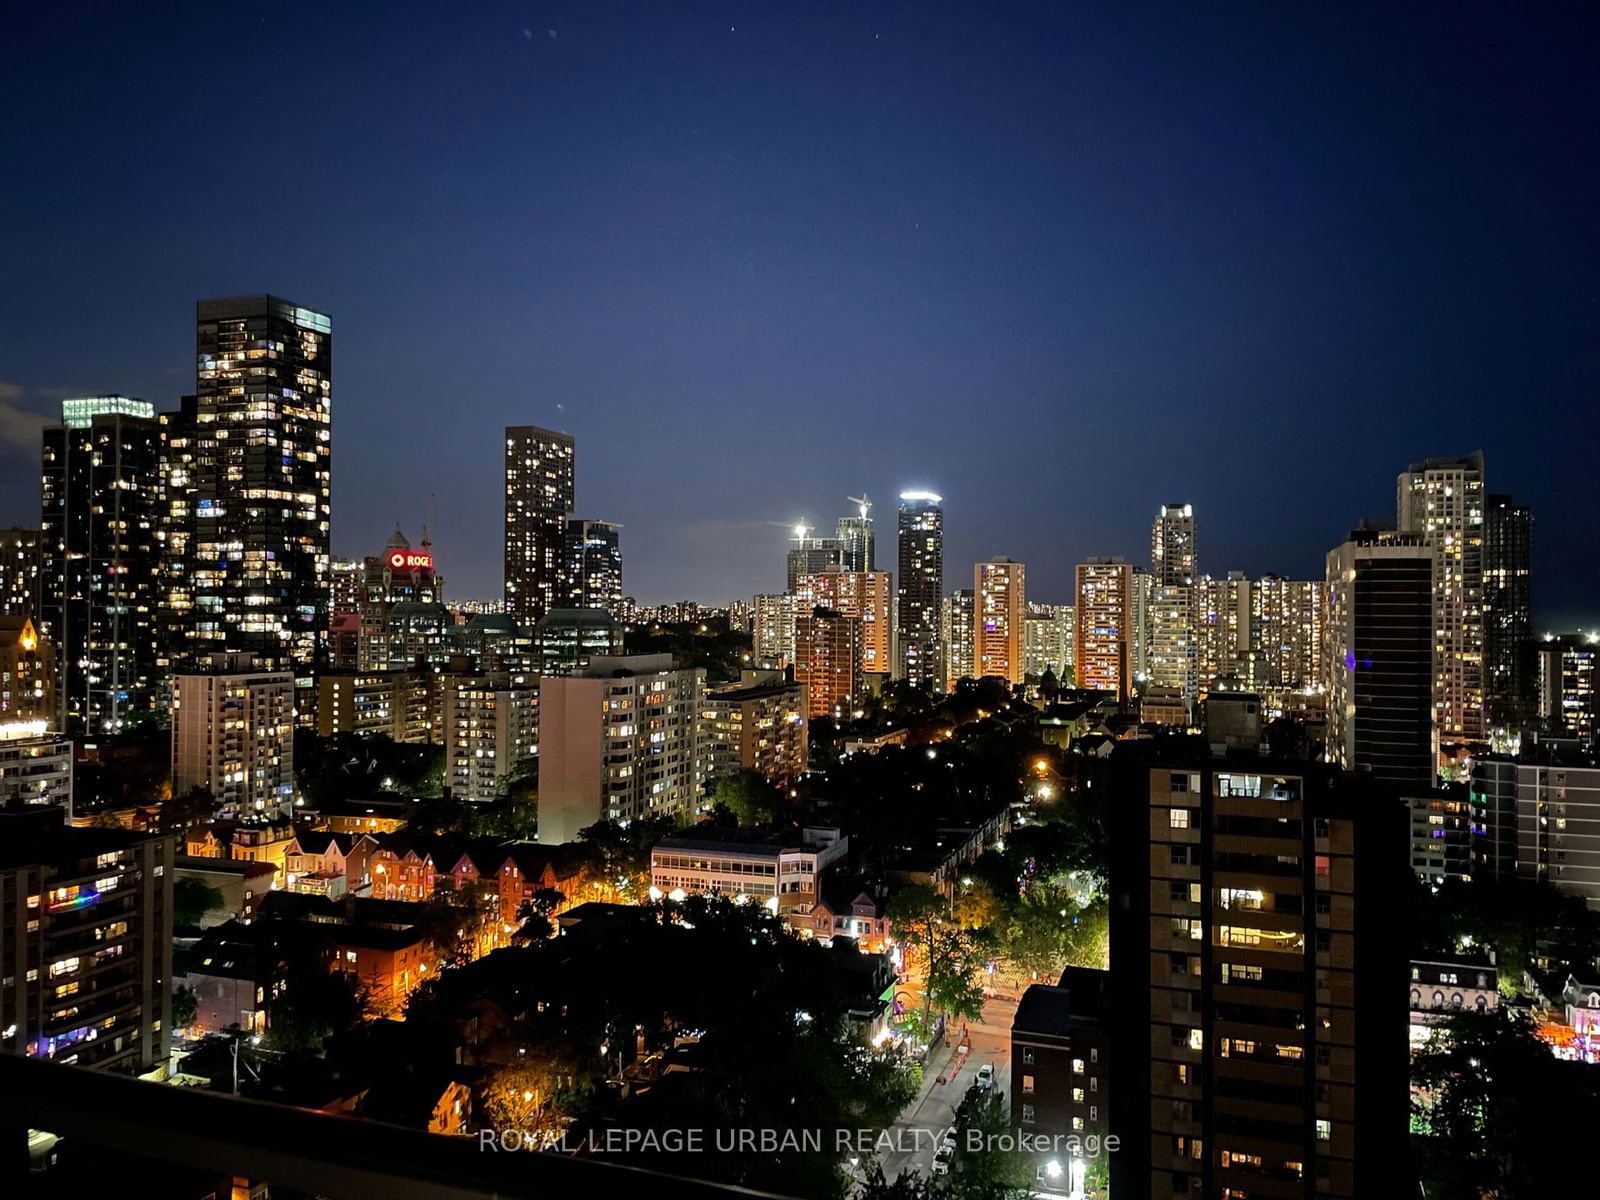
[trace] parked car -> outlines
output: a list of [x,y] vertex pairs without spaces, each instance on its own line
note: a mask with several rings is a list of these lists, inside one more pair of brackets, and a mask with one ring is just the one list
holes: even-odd
[[941,1147],[934,1157],[931,1168],[934,1175],[941,1175],[948,1174],[954,1153],[954,1146],[950,1145]]
[[957,1125],[951,1125],[944,1133],[941,1141],[940,1150],[953,1152],[956,1146],[956,1141]]
[[992,1063],[986,1063],[979,1067],[976,1078],[977,1086],[984,1092],[991,1090],[994,1084],[994,1067]]

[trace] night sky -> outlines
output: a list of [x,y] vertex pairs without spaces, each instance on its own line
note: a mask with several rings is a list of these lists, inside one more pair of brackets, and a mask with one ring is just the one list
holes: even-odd
[[64,394],[122,390],[169,407],[194,385],[193,302],[202,296],[271,291],[332,314],[335,341],[334,542],[338,554],[376,553],[398,520],[417,539],[431,493],[435,549],[453,597],[500,595],[501,426],[544,423],[577,436],[580,515],[621,521],[629,594],[714,601],[782,588],[785,533],[768,521],[831,523],[863,488],[879,501],[880,566],[893,566],[893,494],[920,485],[946,496],[946,587],[970,586],[972,561],[1003,552],[1028,563],[1030,597],[1065,601],[1075,560],[1106,552],[1148,563],[1150,518],[1164,500],[1196,505],[1201,570],[1321,576],[1324,553],[1362,516],[1393,519],[1395,473],[1417,457],[1486,450],[1489,483],[1535,508],[1535,599],[1541,627],[1600,621],[1596,400],[1600,361],[1600,160],[1596,9],[1498,6],[932,4],[68,4],[17,1],[0,16],[0,525],[38,522],[37,421]]

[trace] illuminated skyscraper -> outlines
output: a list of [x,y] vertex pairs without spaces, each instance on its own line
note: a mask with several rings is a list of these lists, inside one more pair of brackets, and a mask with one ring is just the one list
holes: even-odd
[[1245,686],[1249,667],[1251,583],[1242,572],[1230,571],[1225,578],[1198,576],[1192,586],[1192,612],[1198,686],[1201,691],[1238,689]]
[[1024,677],[1023,645],[1025,604],[1025,565],[999,555],[989,562],[974,564],[974,611],[973,638],[975,669],[978,677],[999,676],[1014,684],[1022,684]]
[[436,572],[431,543],[425,533],[420,547],[413,547],[398,527],[380,554],[365,557],[360,598],[356,607],[359,615],[358,668],[363,671],[403,670],[428,664],[442,665],[448,656],[445,645],[445,631],[453,622],[442,601],[445,579]]
[[943,515],[941,497],[929,491],[912,490],[901,493],[899,510],[897,651],[896,674],[924,691],[938,688],[942,678],[942,652],[940,624],[943,571]]
[[1152,528],[1152,563],[1151,570],[1156,586],[1187,585],[1192,583],[1196,575],[1195,523],[1192,506],[1188,504],[1170,504],[1161,506]]
[[41,522],[42,603],[37,631],[55,645],[59,729],[75,735],[113,733],[154,706],[157,684],[157,629],[160,504],[160,427],[150,403],[112,395],[63,401],[63,423],[44,429]]
[[180,796],[196,787],[209,790],[218,808],[246,815],[286,811],[293,807],[294,676],[286,670],[260,670],[249,654],[218,654],[206,662],[182,672],[174,679],[172,706],[172,765],[173,793]]
[[793,661],[796,607],[796,598],[790,593],[775,594],[758,594],[753,597],[753,652],[758,666],[782,668]]
[[565,606],[568,569],[567,515],[573,510],[575,494],[575,444],[573,436],[533,426],[512,426],[505,429],[505,531],[504,592],[506,611],[521,623],[530,627],[551,608]]
[[0,530],[0,615],[39,618],[41,605],[40,584],[40,535],[37,529],[12,528]]
[[1091,558],[1075,568],[1076,587],[1075,675],[1077,687],[1113,692],[1124,702],[1132,695],[1130,636],[1132,627],[1134,588],[1134,569],[1119,556]]
[[1162,505],[1152,526],[1151,585],[1147,612],[1146,675],[1151,686],[1171,688],[1188,700],[1196,697],[1198,683],[1193,589],[1196,573],[1195,526],[1192,506],[1185,504]]
[[1491,493],[1487,498],[1484,534],[1484,678],[1486,703],[1490,720],[1499,726],[1514,725],[1531,713],[1534,688],[1532,664],[1531,554],[1532,516],[1528,507],[1513,503],[1511,496]]
[[193,553],[195,528],[196,470],[199,452],[215,453],[215,428],[209,424],[202,439],[198,418],[198,397],[188,395],[181,397],[178,410],[160,413],[160,522],[156,531],[160,549],[158,627],[159,631],[158,662],[163,700],[169,699],[172,670],[189,654],[194,618]]
[[1298,695],[1302,700],[1323,685],[1322,654],[1323,581],[1289,580],[1270,575],[1250,582],[1246,685],[1272,707],[1281,707]]
[[1560,636],[1548,636],[1536,646],[1536,714],[1547,722],[1551,733],[1588,743],[1600,730],[1600,673],[1595,669],[1600,661],[1600,635],[1569,634]]
[[837,611],[861,622],[861,659],[858,668],[862,675],[876,675],[887,677],[891,663],[892,629],[891,624],[892,590],[890,573],[875,571],[848,571],[831,566],[819,573],[804,575],[797,580],[795,596],[795,612],[802,614],[818,607]]
[[1052,671],[1060,682],[1067,682],[1066,672],[1073,666],[1075,609],[1073,605],[1054,605],[1028,602],[1024,620],[1024,670],[1026,675],[1042,677],[1047,669]]
[[1422,535],[1434,554],[1434,705],[1439,738],[1478,741],[1484,737],[1484,629],[1483,622],[1484,514],[1484,457],[1481,451],[1459,458],[1434,458],[1414,465],[1399,474],[1397,482],[1397,528]]
[[191,545],[193,612],[186,658],[199,661],[218,651],[254,653],[260,669],[287,668],[304,675],[324,658],[330,593],[331,379],[331,321],[326,315],[268,294],[200,301],[197,307],[197,399],[193,470],[194,530]]
[[795,681],[805,686],[808,717],[833,716],[838,711],[848,712],[862,693],[863,685],[860,668],[862,622],[858,619],[832,609],[817,607],[796,617]]
[[943,597],[941,616],[941,637],[944,649],[946,689],[953,691],[958,681],[964,678],[976,678],[973,635],[975,599],[972,589],[960,589]]
[[566,521],[568,566],[568,596],[564,607],[604,609],[618,620],[622,619],[623,586],[622,559],[620,549],[620,525],[610,522],[571,517]]

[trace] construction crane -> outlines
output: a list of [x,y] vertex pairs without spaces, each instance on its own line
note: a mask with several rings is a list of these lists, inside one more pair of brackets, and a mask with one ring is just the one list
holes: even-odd
[[861,519],[865,520],[869,518],[870,511],[873,506],[869,498],[864,494],[860,497],[847,497],[847,501],[858,506],[859,512]]

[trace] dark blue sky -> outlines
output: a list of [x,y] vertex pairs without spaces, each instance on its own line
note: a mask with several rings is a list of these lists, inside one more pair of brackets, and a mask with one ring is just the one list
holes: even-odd
[[883,560],[892,548],[892,494],[915,483],[946,495],[948,587],[968,583],[973,560],[1002,552],[1028,562],[1030,595],[1065,600],[1073,562],[1095,552],[1147,560],[1149,519],[1163,500],[1197,505],[1201,570],[1320,574],[1323,554],[1359,517],[1392,515],[1395,472],[1423,455],[1486,450],[1490,483],[1536,508],[1536,600],[1542,623],[1594,622],[1600,609],[1596,396],[1600,364],[1600,184],[1595,10],[1457,6],[842,4],[459,4],[10,4],[0,18],[6,117],[0,135],[0,525],[38,520],[33,413],[69,392],[123,390],[168,405],[193,386],[193,301],[207,295],[270,290],[332,314],[335,334],[334,542],[339,553],[375,553],[398,519],[416,537],[431,492],[435,549],[454,595],[499,595],[500,426],[541,422],[576,434],[581,512],[623,522],[628,591],[643,600],[728,597],[781,588],[784,534],[767,520],[830,522],[862,488],[881,500]]

